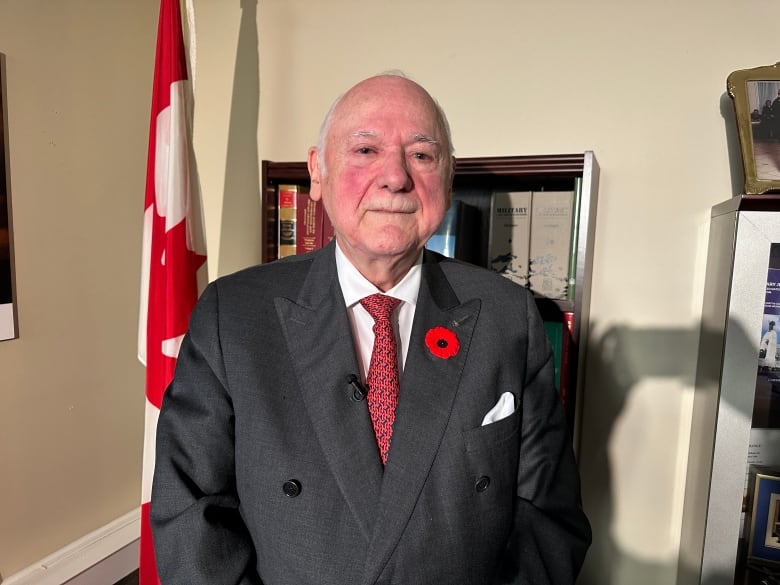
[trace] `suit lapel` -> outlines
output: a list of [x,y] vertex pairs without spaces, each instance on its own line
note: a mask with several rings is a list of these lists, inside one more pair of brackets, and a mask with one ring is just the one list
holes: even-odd
[[321,253],[315,255],[307,278],[297,299],[275,298],[277,313],[281,322],[308,414],[326,459],[343,495],[367,540],[373,532],[382,477],[382,467],[365,401],[356,402],[351,399],[352,393],[346,377],[350,374],[360,375],[355,355],[354,345],[335,266],[334,249],[332,245]]
[[[432,466],[448,423],[481,304],[477,298],[461,304],[444,275],[438,263],[429,259],[423,265],[423,274],[406,363],[400,386],[399,405],[397,410],[388,462],[382,481],[378,520],[375,527],[366,562],[366,583],[374,583],[393,552],[409,519]],[[435,356],[427,346],[425,339],[427,332],[436,327],[443,327],[457,335],[459,346],[457,354],[446,359]]]

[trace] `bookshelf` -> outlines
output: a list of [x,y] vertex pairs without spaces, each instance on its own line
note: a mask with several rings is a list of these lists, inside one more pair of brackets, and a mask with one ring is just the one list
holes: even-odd
[[[585,341],[587,337],[599,173],[599,166],[592,151],[575,154],[460,158],[456,161],[453,189],[454,198],[479,208],[478,234],[472,239],[480,245],[477,256],[481,265],[487,266],[488,240],[490,229],[490,209],[492,192],[499,190],[528,190],[532,191],[580,190],[579,211],[575,232],[572,236],[576,242],[573,269],[574,296],[562,300],[537,297],[537,303],[544,320],[563,322],[565,313],[573,314],[568,364],[566,375],[569,381],[567,416],[576,450],[578,443],[584,372]],[[277,185],[286,183],[310,184],[306,162],[275,162],[264,160],[262,164],[262,190],[265,233],[264,262],[276,259]]]

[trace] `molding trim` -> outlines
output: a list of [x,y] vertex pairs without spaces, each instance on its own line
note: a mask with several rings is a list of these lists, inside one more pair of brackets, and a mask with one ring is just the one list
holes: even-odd
[[88,585],[98,583],[112,583],[118,581],[138,567],[140,528],[140,510],[138,508],[73,542],[36,563],[0,581],[4,585],[61,585],[65,583],[69,585]]

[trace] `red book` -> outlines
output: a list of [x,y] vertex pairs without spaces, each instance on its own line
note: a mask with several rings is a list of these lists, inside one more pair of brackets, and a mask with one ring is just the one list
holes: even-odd
[[567,413],[571,407],[571,398],[570,393],[577,390],[569,387],[571,376],[571,370],[572,366],[571,362],[573,345],[573,329],[575,316],[573,312],[563,312],[564,325],[562,339],[560,378],[560,394],[564,409]]
[[278,189],[278,257],[281,258],[319,247],[311,239],[317,237],[319,223],[316,208],[309,205],[315,203],[310,199],[308,189],[304,186],[292,184],[279,184]]
[[315,201],[310,198],[308,192],[300,190],[298,194],[297,209],[296,242],[296,253],[300,254],[312,251],[322,247],[323,241],[323,209],[321,200]]

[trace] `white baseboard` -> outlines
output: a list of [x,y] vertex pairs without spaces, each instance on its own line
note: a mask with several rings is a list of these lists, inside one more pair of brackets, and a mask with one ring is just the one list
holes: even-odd
[[135,509],[127,514],[92,532],[32,565],[2,580],[2,585],[111,585],[137,568],[139,559],[140,509]]

